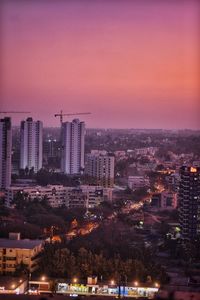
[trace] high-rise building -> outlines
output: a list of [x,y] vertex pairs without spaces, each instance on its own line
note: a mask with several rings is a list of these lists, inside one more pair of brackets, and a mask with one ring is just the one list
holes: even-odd
[[114,183],[114,156],[109,155],[93,154],[88,154],[86,158],[86,161],[85,172],[91,179],[95,185],[99,185],[105,187],[113,187]]
[[183,239],[194,239],[200,235],[200,168],[183,166],[180,170],[180,174],[181,178],[180,180],[179,195],[179,213],[180,221],[181,235]]
[[66,122],[62,124],[61,133],[61,171],[66,174],[79,174],[82,170],[84,167],[84,153],[85,131],[85,124],[84,122],[80,122],[79,119],[75,119],[71,122]]
[[7,117],[5,118],[0,120],[0,189],[4,189],[10,186],[11,182],[11,162],[12,142],[12,136],[11,119]]
[[24,169],[28,167],[28,169],[34,169],[34,172],[38,172],[42,167],[42,136],[43,126],[41,121],[35,121],[34,122],[32,118],[27,118],[27,120],[21,122],[20,139],[20,169]]

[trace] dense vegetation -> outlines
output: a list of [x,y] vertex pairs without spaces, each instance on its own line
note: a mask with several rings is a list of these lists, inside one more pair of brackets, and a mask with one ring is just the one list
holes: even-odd
[[86,280],[87,276],[96,275],[103,280],[107,281],[113,279],[117,280],[122,275],[126,276],[128,282],[136,279],[146,283],[151,277],[151,280],[160,280],[165,283],[168,279],[163,269],[151,261],[150,257],[146,253],[146,264],[142,260],[130,258],[122,259],[119,254],[116,254],[111,257],[106,257],[103,252],[97,253],[89,250],[89,251],[82,247],[75,252],[70,251],[70,249],[64,245],[58,244],[46,244],[43,255],[43,259],[41,263],[41,272],[50,275],[48,276],[63,277],[67,277],[70,281],[74,276],[82,280]]

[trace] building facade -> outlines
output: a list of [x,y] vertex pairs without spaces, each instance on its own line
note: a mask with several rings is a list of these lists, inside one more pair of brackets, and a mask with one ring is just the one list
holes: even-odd
[[48,185],[44,187],[42,186],[13,186],[6,189],[5,191],[6,207],[12,207],[12,203],[15,196],[19,193],[23,194],[27,201],[32,201],[36,198],[41,202],[45,197],[49,205],[54,208],[60,207],[64,206],[70,208],[77,207],[81,207],[92,208],[99,205],[102,201],[112,201],[112,188],[106,188],[95,186],[83,185],[77,188],[73,187],[65,187],[61,185]]
[[181,235],[183,239],[193,239],[197,238],[200,234],[200,168],[194,167],[183,166],[180,170],[180,177],[181,175],[180,183],[178,199],[179,203],[179,219],[181,231]]
[[151,208],[153,208],[157,210],[172,210],[177,208],[177,193],[172,192],[172,191],[165,190],[160,193],[154,193],[151,198]]
[[109,155],[93,154],[88,154],[86,158],[86,160],[85,173],[90,177],[93,182],[93,184],[105,187],[113,187],[114,185],[114,160],[115,160],[114,156]]
[[62,124],[61,133],[61,172],[65,173],[66,174],[79,174],[84,168],[84,152],[85,136],[85,124],[84,122],[80,122],[79,119],[75,119],[71,122],[66,122]]
[[65,187],[61,185],[48,185],[44,187],[42,186],[13,186],[5,190],[6,207],[7,206],[8,207],[12,206],[12,202],[14,198],[17,194],[18,193],[24,194],[24,197],[28,200],[26,201],[31,201],[35,199],[36,198],[40,200],[44,199],[44,197],[46,198],[49,205],[54,208],[59,207],[66,205],[66,187]]
[[128,187],[133,190],[139,189],[145,187],[149,187],[150,185],[149,177],[145,176],[129,176],[128,179]]
[[12,136],[11,119],[7,117],[5,118],[0,120],[0,189],[4,189],[10,186],[11,182],[11,163],[12,143]]
[[112,201],[112,193],[113,189],[111,188],[105,188],[98,186],[82,185],[78,188],[66,187],[66,206],[69,208],[82,207],[87,209],[96,207],[102,203],[104,201]]
[[32,118],[27,118],[27,120],[21,122],[20,135],[20,169],[24,169],[28,168],[29,170],[33,168],[34,172],[38,172],[42,167],[42,151],[43,153],[42,143],[43,125],[41,121],[35,121],[34,122]]
[[7,274],[13,274],[18,266],[23,263],[31,273],[32,272],[34,271],[38,268],[38,264],[39,260],[38,254],[42,251],[43,241],[39,240],[21,240],[19,234],[15,234],[11,235],[10,233],[9,239],[0,239],[0,274],[6,275]]

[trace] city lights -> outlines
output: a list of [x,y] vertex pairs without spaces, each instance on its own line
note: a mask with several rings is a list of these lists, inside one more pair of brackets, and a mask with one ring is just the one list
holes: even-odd
[[46,279],[45,275],[44,277],[43,275],[41,278],[42,281],[45,281]]

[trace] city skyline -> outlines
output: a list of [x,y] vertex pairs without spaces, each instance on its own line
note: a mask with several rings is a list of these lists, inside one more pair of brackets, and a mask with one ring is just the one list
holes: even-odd
[[[198,77],[199,73],[198,64],[199,58],[198,49],[198,14],[199,8],[198,1],[161,1],[122,1],[99,1],[59,1],[55,2],[43,1],[26,2],[22,1],[1,1],[2,27],[2,46],[1,101],[0,110],[29,110],[31,114],[24,115],[24,119],[29,116],[42,120],[45,126],[59,126],[59,120],[53,116],[61,110],[65,112],[91,111],[93,115],[79,119],[86,121],[87,127],[100,128],[132,128],[199,129],[199,96]],[[13,125],[19,125],[23,115],[11,115]],[[71,117],[63,121],[71,121]]]

